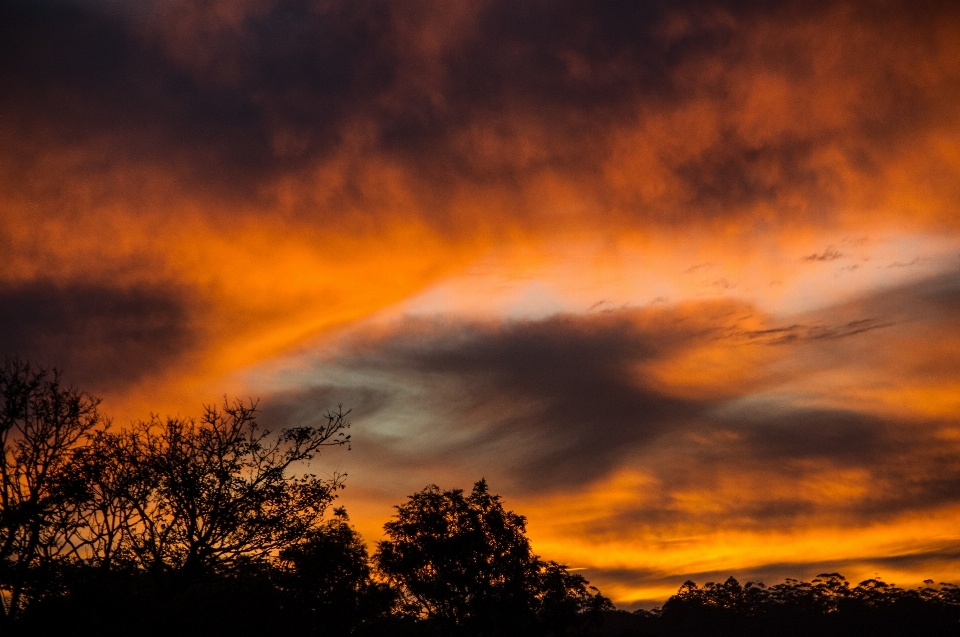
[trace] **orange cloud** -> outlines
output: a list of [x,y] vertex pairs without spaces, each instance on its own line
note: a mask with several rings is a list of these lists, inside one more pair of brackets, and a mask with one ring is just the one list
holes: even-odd
[[221,393],[260,395],[281,405],[277,423],[343,399],[364,420],[354,455],[363,529],[373,529],[405,492],[445,478],[465,484],[487,471],[514,492],[540,552],[589,568],[618,601],[661,598],[689,573],[750,572],[844,560],[858,573],[885,564],[906,578],[937,565],[944,579],[957,570],[947,527],[955,522],[957,375],[956,274],[959,264],[960,49],[955,8],[896,3],[751,7],[734,4],[431,2],[254,0],[198,6],[174,0],[127,4],[63,0],[45,5],[16,0],[0,9],[4,94],[0,99],[0,312],[3,350],[70,367],[77,382],[103,394],[120,423],[153,411],[186,413]]

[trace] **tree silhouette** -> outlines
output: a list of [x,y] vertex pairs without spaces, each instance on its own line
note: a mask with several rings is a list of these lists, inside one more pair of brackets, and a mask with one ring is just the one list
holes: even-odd
[[117,456],[104,467],[121,467],[121,477],[101,474],[100,485],[113,484],[118,491],[106,496],[121,500],[125,517],[117,549],[134,560],[139,567],[157,576],[174,575],[169,580],[179,588],[212,575],[222,575],[257,561],[305,538],[320,522],[342,478],[321,479],[311,473],[288,477],[288,470],[297,463],[311,460],[321,447],[349,443],[347,413],[340,410],[327,414],[323,426],[283,429],[277,436],[260,429],[256,421],[256,405],[237,402],[219,408],[208,406],[199,423],[190,419],[152,419],[120,434],[101,437]]
[[897,636],[911,634],[938,635],[956,635],[960,629],[960,598],[954,585],[944,584],[937,588],[926,586],[916,590],[905,590],[879,580],[866,580],[854,587],[839,573],[825,573],[808,582],[791,579],[770,587],[752,581],[742,586],[733,576],[721,583],[708,583],[701,588],[691,581],[685,582],[676,595],[667,600],[660,612],[646,615],[646,626],[654,625],[658,634],[680,636],[709,634],[745,637],[775,634],[784,636],[819,635],[844,635]]
[[729,578],[699,586],[690,580],[658,610],[619,612],[580,575],[534,554],[526,536],[525,517],[507,509],[481,479],[469,493],[430,485],[397,507],[371,563],[364,543],[341,508],[325,516],[343,477],[323,478],[302,471],[323,447],[349,444],[347,411],[328,412],[319,427],[293,427],[274,434],[257,425],[257,404],[235,402],[206,408],[200,420],[156,417],[115,432],[99,412],[99,398],[62,385],[60,373],[8,358],[0,372],[0,634],[147,635],[269,634],[495,637],[626,636],[693,637],[703,635],[750,637],[950,635],[960,634],[960,586],[930,582],[912,591],[872,578],[854,586],[838,573],[825,573],[808,582],[790,579],[772,586]]
[[533,553],[525,534],[525,518],[504,508],[498,496],[490,494],[486,482],[481,479],[467,497],[461,489],[443,491],[434,484],[411,496],[408,502],[397,507],[396,517],[384,526],[389,539],[379,543],[374,559],[379,570],[401,590],[409,609],[432,622],[442,634],[491,635],[513,634],[521,630],[529,634],[561,634],[580,625],[583,611],[604,608],[610,604],[599,595],[590,593],[582,576],[569,573],[564,566],[542,560]]
[[74,452],[78,444],[88,439],[95,428],[105,422],[98,411],[99,399],[61,384],[61,372],[37,368],[17,359],[7,359],[0,371],[0,446],[4,455],[0,467],[0,599],[2,603],[0,627],[10,624],[30,601],[41,598],[55,587],[55,574],[61,564],[75,549],[69,541],[77,522],[71,513],[82,487],[73,469]]
[[288,604],[301,619],[297,629],[299,633],[347,634],[363,625],[382,623],[394,609],[397,598],[397,592],[387,584],[373,580],[366,547],[360,535],[351,527],[345,509],[337,508],[332,518],[314,529],[299,542],[280,551],[275,580],[288,599]]

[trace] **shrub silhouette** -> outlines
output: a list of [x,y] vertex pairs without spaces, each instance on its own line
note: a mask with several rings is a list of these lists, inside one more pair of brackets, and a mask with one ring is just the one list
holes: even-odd
[[386,584],[374,580],[365,546],[359,534],[349,525],[346,510],[338,508],[331,519],[310,532],[298,543],[284,548],[280,553],[273,581],[288,598],[288,606],[299,619],[298,632],[310,634],[310,627],[322,626],[325,633],[342,634],[366,625],[375,626],[384,624],[396,606],[397,592]]

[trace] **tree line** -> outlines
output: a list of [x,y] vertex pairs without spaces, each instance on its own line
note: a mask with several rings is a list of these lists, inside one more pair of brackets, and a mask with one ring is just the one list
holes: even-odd
[[329,411],[318,426],[297,426],[273,432],[260,428],[256,403],[229,402],[205,408],[200,419],[156,417],[116,431],[100,412],[100,399],[65,385],[60,374],[13,358],[0,371],[0,569],[0,632],[95,634],[261,634],[265,631],[323,635],[369,634],[488,635],[522,632],[532,635],[574,635],[612,605],[581,576],[534,554],[525,535],[525,518],[506,509],[481,479],[470,493],[429,486],[400,506],[372,556],[342,508],[332,508],[343,476],[320,477],[304,470],[324,447],[350,445],[348,410]]
[[257,403],[230,402],[205,408],[199,419],[153,417],[118,430],[100,413],[100,399],[64,384],[61,373],[8,358],[0,372],[0,634],[147,635],[271,634],[457,636],[693,635],[842,634],[904,634],[906,626],[922,627],[927,634],[956,634],[960,624],[960,588],[950,585],[905,591],[872,579],[853,587],[837,574],[769,587],[732,580],[700,588],[689,581],[660,610],[620,612],[581,575],[533,553],[525,531],[525,517],[508,510],[482,479],[469,491],[428,486],[399,505],[372,554],[335,500],[344,476],[318,477],[307,469],[323,448],[350,445],[348,410],[328,411],[317,426],[297,426],[273,432],[259,426]]
[[960,586],[948,583],[935,584],[930,579],[917,589],[903,589],[877,579],[868,579],[854,586],[838,573],[826,573],[807,581],[791,579],[769,587],[757,582],[742,584],[733,577],[719,583],[708,583],[702,587],[689,580],[660,608],[632,613],[612,611],[607,618],[605,634],[618,636],[689,637],[708,635],[747,637],[783,636],[796,637],[815,635],[822,637],[868,636],[873,637],[901,637],[911,635],[944,636],[960,634]]

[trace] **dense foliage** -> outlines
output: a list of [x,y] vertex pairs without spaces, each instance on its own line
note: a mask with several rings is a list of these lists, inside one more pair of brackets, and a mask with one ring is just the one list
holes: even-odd
[[505,510],[498,496],[490,494],[486,482],[481,479],[467,497],[460,489],[444,491],[433,485],[410,497],[407,503],[397,507],[397,516],[384,526],[389,540],[380,542],[374,558],[379,570],[402,594],[407,609],[425,619],[441,633],[471,635],[499,635],[514,632],[529,635],[555,635],[576,634],[602,611],[613,606],[595,590],[592,594],[583,577],[554,562],[544,561],[533,553],[525,534],[525,518],[511,511]]
[[911,591],[872,578],[853,587],[840,573],[821,574],[809,582],[790,579],[772,586],[752,582],[742,585],[732,577],[721,583],[708,583],[701,588],[689,580],[659,609],[631,614],[619,613],[608,617],[607,635],[691,637],[707,634],[721,636],[758,637],[767,635],[796,636],[818,635],[823,637],[861,635],[874,637],[912,635],[943,636],[960,634],[960,588],[952,584],[935,585],[928,580],[923,587]]

